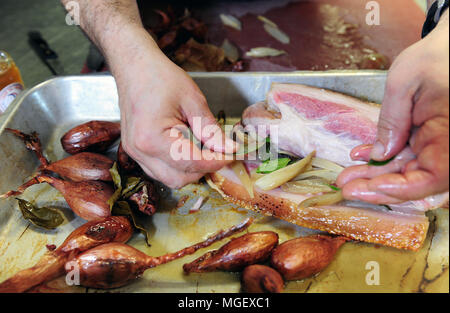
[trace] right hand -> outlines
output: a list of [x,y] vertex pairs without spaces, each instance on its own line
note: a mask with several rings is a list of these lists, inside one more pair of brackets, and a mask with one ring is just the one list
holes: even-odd
[[[205,97],[197,86],[187,73],[170,61],[155,45],[149,36],[141,33],[132,38],[138,42],[130,59],[117,58],[113,57],[108,59],[118,87],[121,111],[122,144],[124,149],[142,168],[148,175],[172,188],[179,188],[185,185],[198,180],[207,173],[217,171],[233,160],[228,156],[226,161],[224,153],[230,154],[236,151],[236,144],[230,139],[226,138],[209,109]],[[180,125],[185,127],[190,126],[195,136],[205,144],[206,148],[200,150],[179,133],[175,138],[173,134]],[[178,159],[172,154],[174,145],[183,146],[182,160]],[[194,124],[194,118],[201,118],[201,128]],[[210,129],[205,131],[206,125]]]
[[359,158],[366,161],[369,157],[380,162],[398,156],[393,162],[381,167],[362,165],[347,168],[338,176],[337,185],[342,188],[344,197],[349,200],[360,200],[375,203],[390,204],[422,199],[426,197],[448,191],[449,185],[449,39],[449,16],[448,11],[443,16],[438,26],[427,36],[402,52],[395,60],[388,74],[386,89],[378,125],[377,141],[374,146],[364,146],[355,148],[352,152],[352,158],[359,153]]

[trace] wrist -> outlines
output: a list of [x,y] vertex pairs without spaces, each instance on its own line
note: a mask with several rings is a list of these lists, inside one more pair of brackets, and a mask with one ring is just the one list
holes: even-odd
[[142,27],[138,27],[134,25],[126,25],[110,36],[105,36],[104,41],[102,44],[104,55],[111,71],[114,76],[122,75],[127,72],[132,72],[136,66],[138,71],[143,71],[142,65],[144,61],[148,65],[154,64],[158,64],[166,58],[156,43],[147,31]]

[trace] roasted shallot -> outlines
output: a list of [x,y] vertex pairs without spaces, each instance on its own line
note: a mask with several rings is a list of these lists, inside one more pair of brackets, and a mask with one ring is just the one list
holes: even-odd
[[80,278],[80,284],[86,287],[107,289],[120,287],[125,285],[141,276],[145,270],[161,265],[194,253],[198,250],[207,247],[216,242],[246,229],[252,222],[251,218],[246,221],[225,231],[222,231],[210,237],[204,241],[193,245],[176,252],[157,257],[149,256],[142,252],[126,244],[112,243],[102,245],[87,251],[79,255],[65,267],[68,272],[76,266],[79,270]]
[[271,265],[287,280],[300,280],[314,275],[320,272],[330,264],[339,248],[350,239],[343,237],[334,237],[322,235],[315,235],[311,236],[298,238],[287,241],[275,248],[271,256]]
[[95,152],[102,152],[108,149],[112,143],[120,137],[120,123],[116,122],[102,121],[91,121],[77,126],[68,131],[61,139],[62,148],[69,154],[76,154],[84,151]]
[[263,231],[261,232],[257,232],[249,233],[237,238],[235,238],[217,250],[211,251],[190,263],[184,264],[183,268],[186,273],[195,272],[199,273],[204,272],[219,271],[238,271],[250,265],[265,261],[269,257],[271,252],[278,245],[278,234],[270,231]]
[[277,271],[270,267],[264,265],[254,264],[256,265],[251,265],[245,268],[242,274],[241,278],[243,290],[248,293],[281,293],[284,288],[284,281],[281,275]]
[[33,267],[20,271],[10,278],[0,284],[0,293],[14,293],[23,292],[33,287],[56,278],[64,274],[64,267],[66,262],[71,258],[82,252],[102,244],[113,242],[126,243],[132,235],[133,230],[127,218],[123,217],[109,217],[101,220],[86,223],[73,231],[61,245],[55,250],[47,252]]

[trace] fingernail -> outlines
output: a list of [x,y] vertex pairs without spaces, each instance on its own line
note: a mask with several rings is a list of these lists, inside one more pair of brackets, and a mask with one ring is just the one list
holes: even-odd
[[373,146],[370,156],[371,158],[375,160],[379,160],[383,159],[385,152],[385,148],[383,144],[379,141],[377,141]]

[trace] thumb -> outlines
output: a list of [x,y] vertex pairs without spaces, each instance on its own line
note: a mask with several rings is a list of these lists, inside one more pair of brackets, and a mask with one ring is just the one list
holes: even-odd
[[401,151],[405,146],[409,139],[412,122],[412,111],[414,94],[401,80],[388,77],[386,88],[378,124],[377,140],[373,146],[370,156],[373,160],[382,161],[393,157]]
[[193,133],[196,138],[200,139],[203,144],[208,148],[216,152],[231,154],[236,152],[238,144],[226,136],[224,132],[217,122],[216,118],[214,117],[205,101],[200,102],[191,106],[189,111],[185,112],[188,122]]

